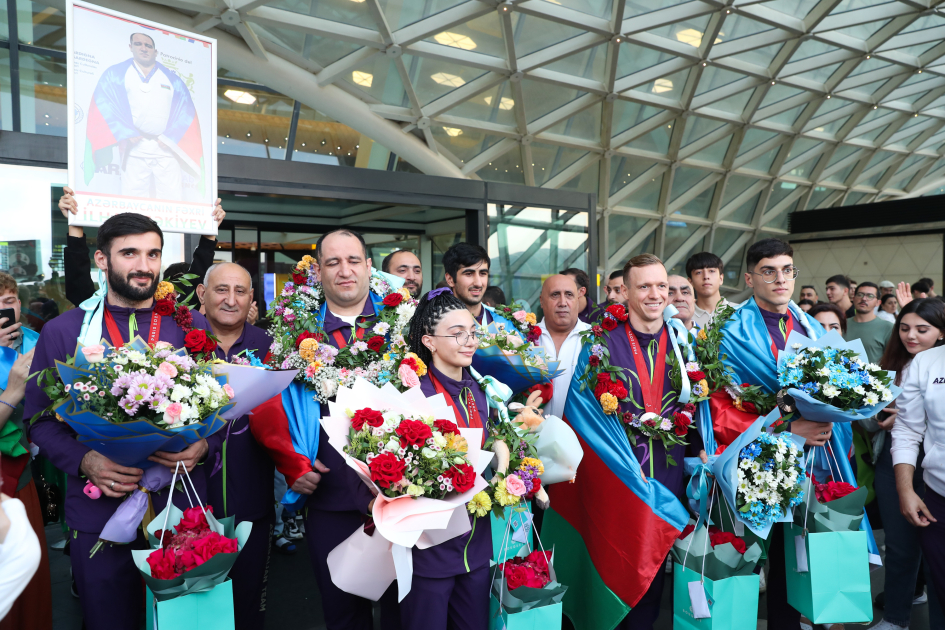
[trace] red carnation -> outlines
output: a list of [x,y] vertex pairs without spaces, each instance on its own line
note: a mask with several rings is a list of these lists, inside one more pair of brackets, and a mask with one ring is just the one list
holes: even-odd
[[368,408],[357,410],[352,418],[352,426],[356,431],[360,431],[366,423],[369,427],[380,427],[384,422],[383,415],[379,411]]
[[306,275],[298,273],[293,271],[291,275],[292,276],[292,280],[295,285],[304,285],[307,283],[307,279]]
[[597,384],[594,391],[595,399],[599,399],[605,393],[609,393],[612,384],[611,377],[609,372],[605,372],[597,374]]
[[541,335],[541,328],[537,326],[532,326],[530,330],[526,336],[526,340],[532,343],[536,343],[540,341]]
[[604,332],[603,328],[599,325],[595,325],[593,326],[592,326],[591,330],[594,336],[599,337],[603,337]]
[[601,326],[608,331],[612,331],[616,329],[618,325],[618,321],[609,315],[605,315],[602,321]]
[[204,352],[208,342],[206,331],[194,329],[187,333],[184,340],[184,344],[187,350],[191,353],[197,353]]
[[459,436],[460,432],[458,427],[455,423],[448,420],[440,419],[434,421],[434,428],[444,435],[453,433]]
[[457,492],[462,493],[472,489],[475,484],[476,477],[476,473],[473,467],[468,464],[464,463],[454,465],[442,473],[443,476],[450,478],[453,486]]
[[413,372],[418,372],[419,368],[415,358],[411,357],[406,357],[401,361],[401,365],[407,365]]
[[627,391],[625,386],[619,381],[611,384],[609,392],[619,400],[624,399],[627,395]]
[[385,452],[372,459],[369,468],[371,472],[371,479],[384,488],[388,488],[393,484],[399,482],[403,477],[406,466],[404,462],[392,453]]
[[175,311],[176,306],[174,301],[170,299],[164,299],[155,301],[154,312],[161,316],[171,316]]
[[370,337],[367,343],[369,349],[376,352],[380,352],[383,348],[385,343],[384,337],[377,335]]
[[531,490],[527,493],[526,498],[530,499],[531,498],[540,491],[541,487],[541,482],[540,478],[536,477],[532,481],[532,486]]
[[607,313],[610,313],[617,321],[622,322],[626,321],[628,317],[625,306],[621,304],[613,304],[606,309]]
[[705,379],[706,377],[705,373],[697,370],[697,371],[688,372],[687,374],[690,381],[694,382],[698,382]]
[[404,298],[402,294],[396,292],[390,294],[384,298],[382,302],[385,306],[392,307],[396,307],[402,302]]
[[683,413],[676,413],[673,418],[674,432],[679,437],[685,436],[688,432],[691,422],[690,417]]
[[589,360],[589,364],[593,366],[596,366],[600,364],[600,359],[598,356],[594,355],[590,355]]
[[406,445],[424,446],[426,440],[432,437],[432,428],[421,421],[406,419],[401,422],[396,430],[397,435],[401,436],[401,442]]
[[320,341],[317,334],[307,331],[303,331],[296,339],[295,346],[296,344],[297,349],[305,339],[311,338]]

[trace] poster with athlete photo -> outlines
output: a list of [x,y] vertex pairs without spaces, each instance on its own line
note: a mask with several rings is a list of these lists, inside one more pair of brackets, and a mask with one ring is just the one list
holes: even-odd
[[68,133],[68,162],[69,186],[74,190],[79,214],[70,216],[70,225],[97,226],[114,214],[132,211],[150,216],[167,232],[216,234],[217,228],[211,216],[217,194],[216,122],[216,40],[197,35],[76,0],[67,1],[68,107],[74,117]]

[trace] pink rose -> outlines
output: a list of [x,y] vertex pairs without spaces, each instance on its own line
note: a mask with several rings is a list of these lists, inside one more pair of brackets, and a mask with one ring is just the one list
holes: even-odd
[[82,346],[82,352],[84,356],[89,363],[98,363],[104,361],[105,346],[99,344],[99,345]]
[[418,375],[407,365],[401,364],[398,371],[398,374],[403,385],[409,388],[420,386],[420,381]]
[[155,343],[154,350],[169,349],[173,349],[173,345],[171,343],[164,341],[159,341]]
[[524,310],[520,310],[512,313],[512,317],[521,323],[525,322],[527,314]]
[[506,490],[511,495],[519,497],[524,496],[527,492],[525,484],[519,476],[513,474],[506,477]]
[[174,403],[169,405],[165,410],[163,420],[169,425],[173,425],[180,422],[183,409],[182,403]]
[[161,363],[158,367],[158,372],[163,374],[170,378],[174,378],[178,375],[178,371],[176,367],[171,363],[165,361]]
[[235,393],[233,389],[229,384],[224,384],[223,389],[224,393],[231,399],[235,398]]

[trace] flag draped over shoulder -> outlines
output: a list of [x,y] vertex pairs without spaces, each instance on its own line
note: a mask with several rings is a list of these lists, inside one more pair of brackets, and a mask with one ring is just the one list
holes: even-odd
[[[86,141],[84,165],[84,180],[87,185],[92,179],[97,168],[109,164],[113,159],[113,149],[116,144],[124,151],[124,143],[132,138],[143,135],[135,127],[131,110],[124,83],[125,75],[133,63],[133,58],[107,68],[103,73],[94,91],[87,118]],[[199,121],[188,87],[177,74],[160,63],[155,61],[156,69],[163,71],[170,81],[173,89],[173,96],[166,129],[157,138],[175,154],[184,166],[198,181],[198,187],[202,194],[205,186],[205,166]]]
[[553,507],[546,514],[541,533],[548,547],[556,546],[555,568],[560,581],[570,587],[564,602],[565,612],[578,630],[612,630],[643,595],[661,567],[674,541],[688,520],[688,513],[671,491],[654,479],[645,480],[624,429],[616,417],[605,415],[589,387],[580,392],[580,377],[587,367],[590,348],[586,344],[577,363],[563,416],[579,437],[584,456],[574,483],[560,483],[549,487]]

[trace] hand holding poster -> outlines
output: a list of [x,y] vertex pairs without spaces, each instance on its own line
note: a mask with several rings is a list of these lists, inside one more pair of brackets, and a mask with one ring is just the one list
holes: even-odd
[[216,223],[211,217],[216,197],[216,40],[74,0],[67,2],[68,106],[75,116],[68,135],[69,157],[69,186],[74,190],[79,212],[69,218],[70,225],[99,226],[110,216],[123,212],[138,212],[154,219],[165,231],[216,235]]

